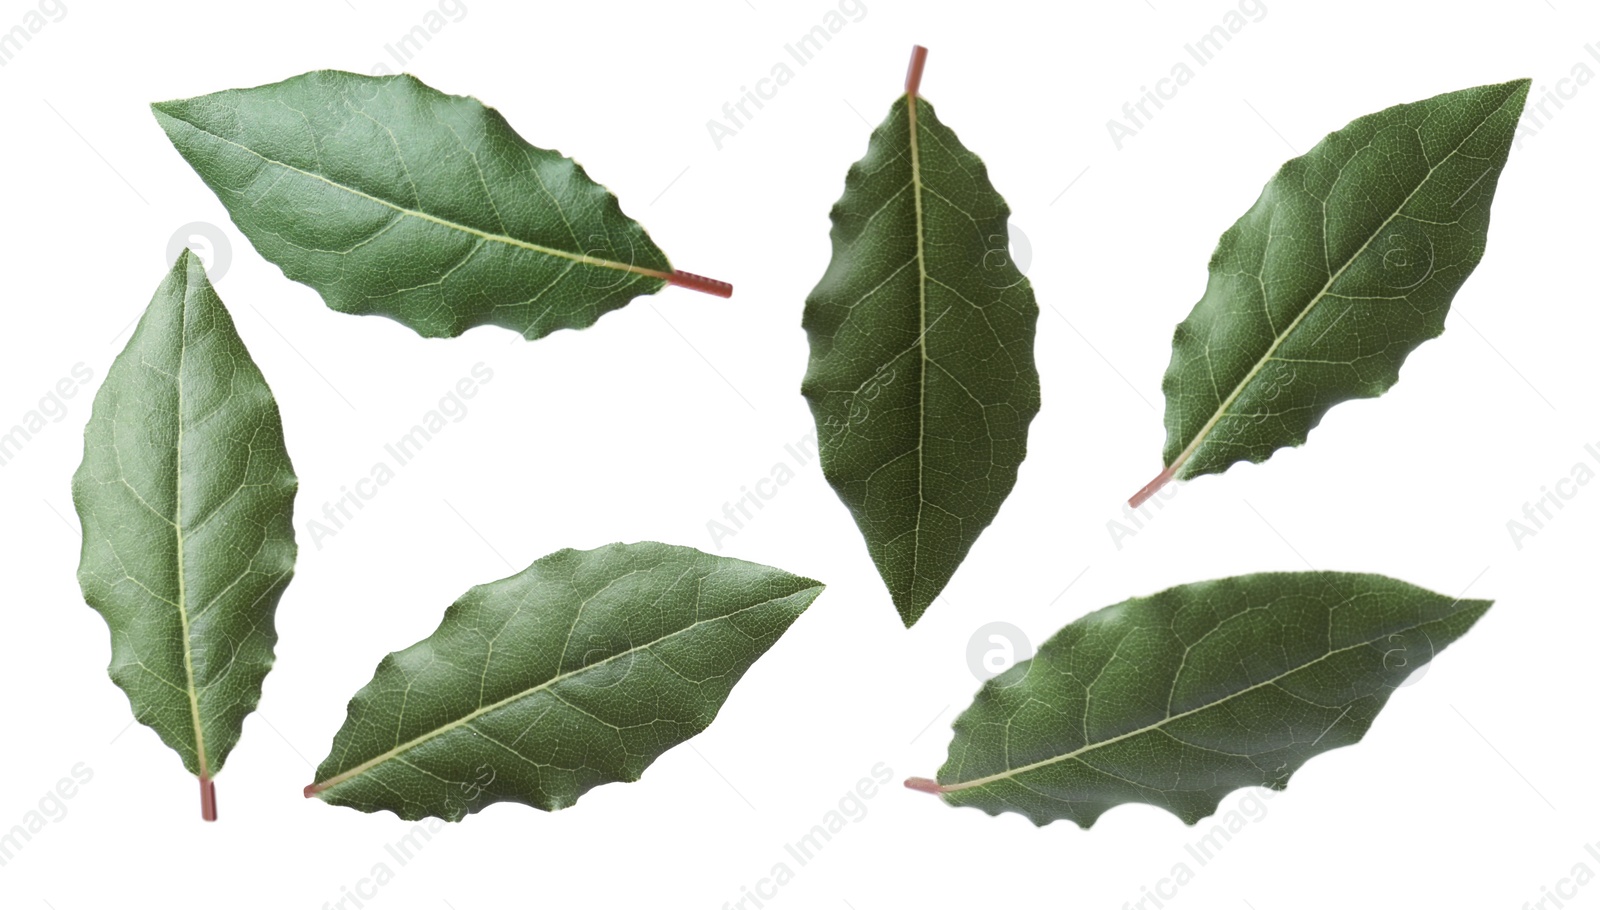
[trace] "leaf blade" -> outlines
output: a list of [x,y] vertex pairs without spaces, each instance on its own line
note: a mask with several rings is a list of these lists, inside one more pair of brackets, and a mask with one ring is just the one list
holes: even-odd
[[1442,332],[1450,302],[1482,257],[1488,232],[1489,209],[1530,83],[1527,79],[1452,92],[1360,117],[1280,168],[1250,210],[1222,235],[1210,261],[1206,293],[1174,332],[1172,358],[1162,382],[1167,399],[1164,471],[1129,502],[1136,507],[1168,481],[1221,472],[1237,461],[1263,462],[1278,448],[1300,445],[1328,409],[1342,401],[1379,396],[1397,381],[1399,368],[1413,349]]
[[151,727],[201,780],[204,795],[240,736],[244,717],[254,710],[273,659],[273,614],[292,573],[296,553],[291,508],[298,484],[286,451],[277,404],[196,257],[186,249],[173,265],[97,393],[85,434],[85,456],[73,479],[73,498],[84,532],[78,577],[86,600],[108,622],[112,646],[111,677],[128,696],[137,720]]
[[[475,587],[452,605],[432,636],[381,661],[372,681],[351,699],[349,715],[306,795],[369,812],[387,809],[408,820],[435,815],[454,821],[497,801],[515,801],[547,810],[563,808],[600,783],[635,780],[658,754],[706,728],[738,679],[822,591],[821,584],[771,568],[663,544],[645,543],[551,553],[515,576]],[[475,704],[449,692],[471,683],[453,679],[458,666],[482,666]],[[496,628],[495,641],[510,640],[480,654],[471,636],[479,626]],[[412,697],[423,701],[425,714],[407,719],[405,706]],[[633,693],[641,687],[653,696],[652,706]]]
[[[986,167],[938,119],[932,105],[911,91],[898,99],[870,139],[867,154],[847,173],[845,193],[831,211],[833,259],[806,303],[803,321],[812,352],[801,390],[817,423],[823,473],[856,521],[905,626],[914,624],[944,587],[1013,488],[1025,452],[1027,428],[1039,408],[1039,385],[1031,351],[1038,311],[1029,282],[1011,261],[1007,249],[1009,209],[988,180]],[[921,75],[915,56],[911,74]]]
[[1409,674],[1467,631],[1492,603],[1447,597],[1393,579],[1360,573],[1303,572],[1248,575],[1186,585],[1101,609],[1063,628],[1031,657],[988,682],[956,721],[948,759],[935,782],[907,782],[910,787],[938,793],[951,805],[1022,813],[1037,825],[1068,818],[1086,829],[1113,806],[1138,801],[1168,809],[1189,825],[1210,814],[1226,794],[1244,785],[1283,789],[1294,771],[1316,754],[1360,741],[1390,695]]
[[587,328],[603,314],[678,281],[667,259],[637,223],[623,214],[615,197],[571,159],[526,143],[495,110],[470,97],[446,95],[407,75],[378,78],[322,69],[278,83],[151,105],[156,118],[180,152],[219,198],[250,241],[289,278],[313,286],[335,311],[388,316],[428,337],[453,336],[480,324],[508,327],[533,340],[560,328]]

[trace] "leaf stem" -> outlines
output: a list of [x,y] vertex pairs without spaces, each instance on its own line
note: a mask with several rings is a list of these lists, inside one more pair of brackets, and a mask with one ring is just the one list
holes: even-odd
[[914,777],[904,780],[904,786],[908,789],[938,795],[945,793],[944,788],[934,780],[921,777]]
[[905,91],[907,95],[913,97],[917,96],[928,52],[926,47],[919,45],[914,45],[911,56],[905,83]]
[[676,270],[664,277],[668,284],[724,298],[731,298],[733,291],[733,286],[729,283],[687,272]]
[[204,821],[213,822],[217,821],[217,812],[215,788],[214,781],[203,773],[199,778],[201,794],[201,814]]
[[1167,467],[1151,481],[1142,488],[1127,501],[1130,508],[1137,508],[1172,480],[1179,464],[1175,464]]

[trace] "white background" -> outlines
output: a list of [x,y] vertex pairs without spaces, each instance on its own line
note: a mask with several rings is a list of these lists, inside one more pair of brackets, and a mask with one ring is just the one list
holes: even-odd
[[[1596,146],[1600,85],[1587,85],[1518,143],[1501,180],[1486,257],[1456,299],[1445,334],[1413,354],[1391,393],[1333,409],[1305,446],[1183,486],[1131,535],[1112,540],[1124,499],[1160,469],[1162,392],[1171,329],[1202,293],[1210,250],[1282,161],[1358,115],[1451,90],[1530,75],[1536,101],[1600,42],[1600,15],[1574,0],[1438,3],[1272,1],[1120,151],[1105,126],[1232,8],[1226,1],[1117,0],[1075,5],[872,1],[720,151],[705,126],[832,8],[826,1],[536,4],[468,0],[406,67],[435,87],[495,105],[529,141],[577,156],[681,267],[735,283],[730,302],[673,288],[605,317],[593,328],[527,343],[496,327],[429,341],[386,319],[338,315],[255,253],[148,114],[147,102],[271,82],[317,67],[370,71],[431,8],[426,2],[67,3],[0,71],[5,344],[0,363],[0,430],[19,420],[80,361],[94,377],[0,472],[6,591],[0,647],[0,830],[17,823],[79,762],[94,775],[0,872],[4,907],[101,908],[138,896],[145,905],[324,908],[387,862],[394,878],[363,903],[374,908],[725,907],[786,860],[795,873],[768,908],[1134,907],[1183,861],[1195,875],[1166,905],[1263,910],[1360,906],[1523,907],[1570,875],[1600,834],[1594,759],[1596,607],[1592,584],[1600,484],[1586,486],[1519,548],[1506,525],[1600,444],[1594,404]],[[1203,867],[1184,849],[1204,832],[1148,805],[1115,808],[1090,831],[950,808],[897,784],[942,764],[951,722],[976,689],[968,642],[985,622],[1011,622],[1036,643],[1090,609],[1195,579],[1308,567],[1383,572],[1444,592],[1498,600],[1484,621],[1393,698],[1362,744],[1313,759],[1270,803],[1229,796],[1223,812],[1265,806]],[[383,850],[412,826],[300,798],[356,691],[383,655],[426,636],[454,597],[559,548],[648,539],[691,545],[821,578],[830,588],[738,686],[709,731],[658,759],[638,783],[603,786],[555,815],[505,803],[440,830],[402,867]],[[900,86],[912,42],[932,48],[923,93],[988,167],[1030,243],[1044,402],[1015,491],[945,592],[913,631],[903,630],[848,515],[819,474],[784,451],[814,429],[798,387],[808,357],[800,310],[830,256],[827,211]],[[108,634],[75,585],[79,538],[69,492],[92,394],[163,274],[169,237],[194,220],[217,225],[233,256],[217,287],[278,398],[297,475],[300,563],[277,613],[278,663],[218,783],[221,822],[199,821],[196,784],[106,677]],[[313,545],[306,524],[480,361],[494,371],[465,418],[447,428],[338,534]],[[784,852],[881,761],[896,778],[804,868]],[[725,504],[785,460],[801,474],[718,551],[706,529]],[[0,31],[22,22],[31,4],[4,0]],[[1598,881],[1568,906],[1600,906]]]

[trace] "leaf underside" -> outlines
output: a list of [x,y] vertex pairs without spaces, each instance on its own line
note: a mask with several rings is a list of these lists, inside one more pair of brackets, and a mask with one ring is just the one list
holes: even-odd
[[590,179],[574,160],[531,145],[517,135],[499,113],[472,98],[440,93],[408,75],[374,77],[327,70],[310,72],[279,83],[151,105],[156,117],[178,150],[225,205],[234,221],[264,257],[279,266],[287,277],[314,287],[335,311],[388,316],[428,337],[454,336],[476,325],[501,325],[534,340],[558,329],[588,327],[605,313],[662,288],[672,267],[638,224],[624,215],[612,193]]
[[494,802],[511,801],[551,811],[569,806],[594,785],[635,780],[659,754],[706,729],[738,680],[822,591],[822,584],[769,567],[666,544],[648,542],[552,553],[514,576],[475,587],[451,606],[433,635],[382,660],[373,678],[350,702],[348,716],[306,795],[365,811],[390,810],[405,820],[433,816],[455,821]]
[[297,484],[285,447],[277,404],[205,275],[201,261],[186,249],[161,284],[124,350],[115,358],[95,399],[85,434],[84,460],[73,478],[73,498],[84,531],[78,577],[86,600],[111,627],[110,676],[129,698],[136,719],[154,729],[196,776],[214,777],[239,738],[243,720],[258,705],[263,678],[273,663],[275,606],[291,577],[296,554],[291,509]]
[[849,169],[844,194],[832,210],[833,259],[806,302],[803,321],[812,350],[802,390],[816,420],[823,473],[853,515],[904,624],[914,624],[944,587],[1012,489],[1026,450],[1027,427],[1039,409],[1039,381],[1032,354],[1038,309],[1029,283],[1008,256],[1007,206],[988,180],[986,168],[936,117],[933,107],[921,98],[903,95],[871,137],[866,156]]
[[1135,801],[1166,808],[1189,825],[1214,812],[1223,796],[1243,786],[1285,787],[1294,771],[1315,754],[1358,742],[1395,688],[1473,625],[1492,602],[1449,598],[1385,576],[1340,572],[1259,573],[1186,585],[1101,609],[1067,625],[1025,660],[984,684],[971,706],[956,719],[947,763],[937,773],[944,800],[953,805],[1022,813],[1038,826],[1066,818],[1087,829],[1112,806]]
[[1377,397],[1392,386],[1408,353],[1441,333],[1452,298],[1484,254],[1492,201],[1528,90],[1527,79],[1444,94],[1359,118],[1280,168],[1251,209],[1223,234],[1211,258],[1206,293],[1174,332],[1172,357],[1162,384],[1166,397],[1164,463],[1178,480],[1222,471],[1237,461],[1263,462],[1278,448],[1300,445],[1330,407],[1348,399]]

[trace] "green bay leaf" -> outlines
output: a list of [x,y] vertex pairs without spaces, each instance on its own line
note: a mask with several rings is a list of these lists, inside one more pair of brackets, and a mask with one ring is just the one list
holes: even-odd
[[1526,79],[1452,92],[1358,118],[1279,168],[1254,205],[1220,239],[1210,261],[1206,293],[1174,332],[1172,357],[1162,384],[1166,395],[1164,471],[1129,501],[1135,508],[1169,480],[1220,472],[1238,461],[1264,462],[1277,448],[1300,445],[1330,407],[1342,401],[1379,396],[1393,385],[1408,353],[1442,332],[1451,301],[1484,254],[1492,201],[1530,85]]
[[806,302],[803,319],[812,352],[801,390],[817,423],[822,472],[851,512],[905,626],[914,624],[945,586],[1010,493],[1026,451],[1027,428],[1039,409],[1039,383],[1032,352],[1038,311],[1030,284],[1008,254],[1007,205],[990,183],[984,163],[964,146],[916,91],[920,54],[905,92],[871,135],[867,154],[847,172],[844,194],[831,210],[833,260]]
[[1190,825],[1215,811],[1222,797],[1247,785],[1283,790],[1294,771],[1314,755],[1360,741],[1397,686],[1475,624],[1492,602],[1451,598],[1381,575],[1338,572],[1258,573],[1191,584],[1103,608],[1067,625],[1025,660],[983,684],[972,705],[956,719],[948,760],[934,781],[915,777],[906,786],[938,794],[951,805],[1022,814],[1038,825],[1066,818],[1087,829],[1112,806],[1135,801],[1165,808]]
[[273,616],[296,559],[291,510],[297,482],[287,454],[277,404],[195,256],[185,249],[158,289],[127,345],[110,366],[86,427],[84,459],[73,479],[73,498],[84,531],[78,576],[86,601],[105,618],[111,633],[110,677],[126,692],[137,720],[151,727],[201,781],[203,814],[214,819],[212,780],[239,739],[244,717],[256,708],[276,640]]
[[178,150],[214,192],[258,251],[291,278],[317,289],[331,308],[345,313],[387,315],[427,337],[455,336],[476,325],[508,327],[533,340],[561,328],[583,328],[638,296],[655,293],[671,282],[728,297],[732,286],[673,270],[666,257],[604,187],[592,181],[574,160],[522,140],[498,112],[469,97],[447,95],[408,75],[374,77],[324,69],[278,83],[153,104],[156,118]]
[[822,584],[774,568],[660,543],[649,542],[551,553],[514,576],[474,587],[448,608],[437,630],[426,639],[382,659],[372,680],[350,701],[348,715],[306,796],[368,812],[388,810],[407,820],[433,816],[455,821],[494,802],[511,801],[553,811],[569,806],[592,787],[613,781],[634,781],[658,755],[707,728],[739,679],[823,590]]

